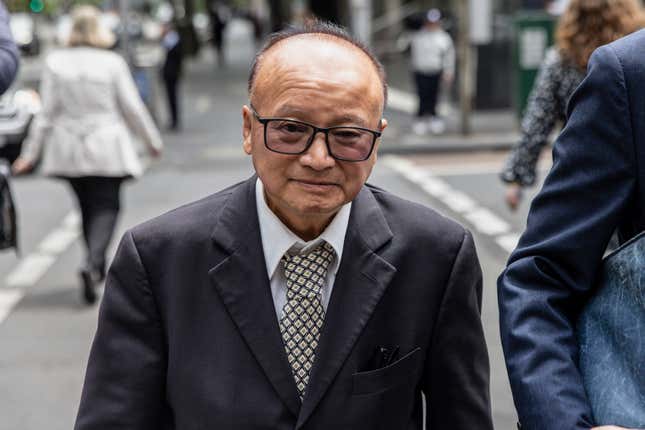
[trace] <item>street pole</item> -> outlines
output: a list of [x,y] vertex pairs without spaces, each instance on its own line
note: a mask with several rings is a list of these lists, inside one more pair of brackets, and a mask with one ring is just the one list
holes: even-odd
[[401,25],[401,12],[402,0],[385,0],[385,6],[386,14],[391,15],[389,14],[396,15],[396,22],[392,24],[388,27],[386,31],[387,37],[388,42],[394,42],[398,36]]
[[459,0],[458,5],[458,35],[457,48],[459,71],[459,79],[458,83],[460,111],[460,130],[463,135],[468,135],[471,131],[471,116],[473,92],[473,57],[472,48],[470,42],[470,14],[469,7],[470,0]]
[[351,27],[354,34],[358,39],[370,47],[371,42],[372,30],[371,24],[372,20],[372,4],[371,0],[351,0],[350,5]]
[[129,31],[129,13],[130,7],[129,0],[119,0],[119,10],[121,25],[121,33],[119,43],[122,54],[130,66],[132,67],[133,62],[133,58],[132,47],[130,42]]

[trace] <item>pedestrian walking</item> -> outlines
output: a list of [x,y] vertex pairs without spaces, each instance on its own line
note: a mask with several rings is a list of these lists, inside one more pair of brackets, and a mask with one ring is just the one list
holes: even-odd
[[226,65],[225,52],[225,48],[224,31],[231,17],[230,7],[221,1],[217,0],[210,0],[208,9],[210,18],[212,42],[217,56],[217,64],[220,68]]
[[423,26],[413,34],[411,41],[411,60],[414,80],[419,101],[417,119],[413,125],[414,133],[422,135],[429,131],[435,134],[442,134],[445,130],[445,124],[442,118],[438,115],[436,107],[442,82],[446,87],[450,85],[454,79],[455,67],[455,53],[453,41],[450,36],[442,27],[442,15],[438,9],[432,9],[427,12]]
[[182,69],[184,54],[182,40],[180,34],[171,23],[166,24],[161,42],[165,52],[165,57],[161,72],[166,92],[170,116],[170,122],[168,126],[168,131],[178,131],[181,125],[180,106],[178,94],[178,89],[182,74]]
[[488,359],[481,318],[482,276],[472,237],[463,227],[433,211],[365,183],[376,161],[380,138],[388,123],[383,117],[387,88],[383,67],[372,53],[341,28],[328,23],[309,22],[273,35],[255,58],[249,78],[249,103],[242,107],[242,148],[251,158],[256,173],[244,181],[129,230],[123,238],[109,272],[96,336],[92,346],[75,429],[273,429],[431,429],[492,430]]
[[609,43],[634,31],[643,26],[643,20],[637,0],[572,0],[558,22],[555,46],[547,51],[533,86],[521,124],[521,137],[511,152],[500,175],[502,181],[506,183],[505,201],[511,210],[515,210],[521,201],[524,188],[533,185],[536,180],[536,165],[542,150],[548,145],[550,136],[556,126],[565,122],[568,99],[584,77],[590,55],[597,47]]
[[[600,346],[607,340],[622,353],[637,351],[631,359],[608,361],[605,373],[590,382],[581,371],[581,355],[588,352],[579,347],[577,338],[578,320],[582,310],[603,282],[601,275],[602,258],[612,234],[617,231],[620,242],[625,243],[645,230],[645,79],[645,29],[596,50],[590,58],[586,76],[569,100],[568,119],[553,148],[554,164],[539,194],[532,203],[526,229],[498,282],[501,336],[514,400],[523,430],[552,429],[585,430],[601,425],[603,429],[616,429],[615,425],[630,428],[645,428],[644,330],[645,324],[643,277],[644,255],[636,256],[623,264],[618,273],[621,291],[638,296],[631,309],[624,307],[621,302],[607,303],[596,328],[605,336],[594,339],[588,347],[598,353],[591,360],[606,362],[607,357]],[[589,3],[600,8],[593,16],[596,24],[600,15],[612,16],[626,24],[638,19],[642,12],[635,2],[611,0],[572,0],[571,8],[587,12]],[[590,400],[597,394],[588,388],[601,389],[606,395],[594,399],[602,404],[613,404],[619,418],[606,422],[596,415]],[[597,27],[594,37],[609,37],[625,27]],[[616,316],[624,321],[619,333],[612,332],[610,323]],[[581,38],[579,45],[586,47],[585,40]],[[614,399],[622,397],[623,401],[614,404]]]
[[82,217],[83,236],[87,254],[85,262],[80,271],[84,301],[90,304],[96,301],[96,285],[105,277],[106,261],[106,249],[113,234],[120,208],[120,190],[124,179],[141,176],[143,167],[133,140],[132,132],[141,138],[153,156],[161,155],[162,143],[161,138],[139,96],[126,62],[119,55],[103,48],[113,44],[114,37],[99,25],[99,10],[90,6],[80,6],[73,11],[72,26],[68,47],[49,54],[44,62],[40,88],[43,107],[30,130],[20,155],[13,165],[13,173],[20,174],[33,169],[39,161],[41,173],[63,179],[69,184],[77,198]]

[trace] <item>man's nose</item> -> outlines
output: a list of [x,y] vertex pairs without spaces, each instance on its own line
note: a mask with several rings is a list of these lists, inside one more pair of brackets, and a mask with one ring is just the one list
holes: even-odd
[[316,170],[322,170],[331,167],[335,164],[335,160],[329,153],[325,139],[325,133],[321,132],[317,132],[314,136],[312,143],[308,149],[301,158],[302,163]]

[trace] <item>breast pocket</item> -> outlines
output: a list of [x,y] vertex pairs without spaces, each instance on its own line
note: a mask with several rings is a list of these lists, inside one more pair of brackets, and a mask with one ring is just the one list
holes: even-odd
[[369,371],[355,373],[352,375],[353,383],[352,395],[363,395],[376,394],[387,390],[410,381],[415,377],[420,367],[422,354],[420,352],[421,348],[416,348],[395,362],[383,368]]

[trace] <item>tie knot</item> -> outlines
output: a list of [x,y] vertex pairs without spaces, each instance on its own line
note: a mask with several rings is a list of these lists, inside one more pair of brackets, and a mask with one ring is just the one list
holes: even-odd
[[282,259],[284,264],[288,295],[298,295],[304,297],[314,297],[319,295],[326,279],[327,271],[335,256],[334,248],[328,242],[323,242],[308,253],[292,255],[286,253]]

